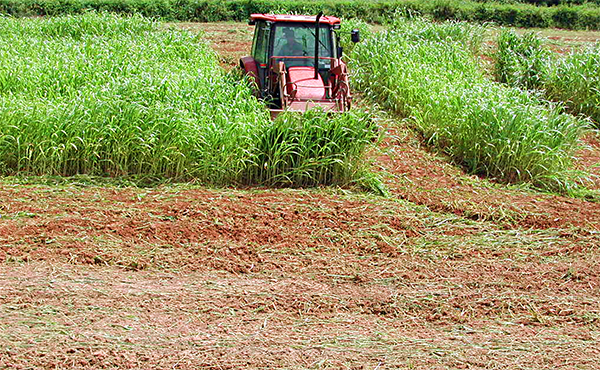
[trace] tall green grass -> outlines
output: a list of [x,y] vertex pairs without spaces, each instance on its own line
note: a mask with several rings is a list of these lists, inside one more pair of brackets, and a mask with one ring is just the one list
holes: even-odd
[[547,79],[548,83],[544,86],[547,97],[552,100],[564,102],[575,113],[580,113],[589,116],[594,120],[596,127],[600,128],[600,45],[596,44],[579,50],[574,50],[562,57],[558,58],[549,70]]
[[[294,186],[347,183],[364,169],[363,153],[374,133],[363,130],[365,117],[348,114],[331,121],[324,113],[315,112],[306,119],[284,116],[272,123],[263,104],[254,98],[248,84],[242,82],[219,67],[216,56],[199,37],[183,31],[167,30],[161,25],[139,16],[124,18],[103,14],[88,14],[44,19],[22,19],[0,18],[0,174],[70,175],[81,174],[108,176],[137,176],[180,179],[193,179],[212,184],[268,184]],[[286,133],[267,147],[265,136],[274,129]],[[298,143],[297,137],[310,137],[318,135],[318,147],[305,148],[309,140]],[[334,122],[322,130],[314,128],[321,122]],[[295,156],[280,155],[294,151]],[[272,166],[273,161],[284,165]]]
[[417,17],[412,19],[398,18],[389,23],[390,28],[396,33],[403,33],[406,39],[413,42],[428,41],[444,43],[449,42],[453,42],[458,44],[473,54],[479,51],[485,35],[486,27],[472,23],[452,21],[442,22],[431,22]]
[[597,126],[600,125],[600,47],[596,44],[584,48],[574,49],[564,55],[560,55],[551,51],[545,47],[543,38],[533,33],[519,35],[509,30],[503,30],[498,36],[498,50],[495,57],[495,63],[496,79],[514,86],[530,89],[536,89],[548,99],[563,103],[570,112],[588,116],[594,120]]
[[[335,183],[338,179],[349,178],[348,174],[352,174],[353,181],[357,181],[359,185],[364,184],[364,163],[356,160],[363,157],[364,150],[376,136],[372,121],[366,113],[358,111],[326,116],[320,110],[311,110],[302,115],[295,113],[285,113],[278,116],[274,123],[261,130],[255,138],[255,161],[258,166],[250,166],[246,174],[252,181],[277,186],[301,185],[306,186]],[[372,189],[380,193],[382,189]]]
[[559,108],[521,90],[488,80],[480,69],[461,31],[450,32],[448,28],[466,26],[461,24],[432,25],[419,21],[412,21],[376,35],[355,49],[351,66],[355,81],[367,95],[410,119],[427,140],[445,152],[472,172],[494,177],[506,182],[531,182],[541,188],[564,191],[573,185],[569,172],[572,156],[577,147],[578,137],[587,124],[563,113]]
[[498,37],[498,51],[496,55],[495,66],[494,70],[496,78],[499,82],[507,83],[513,86],[529,89],[540,89],[547,79],[548,71],[548,66],[551,61],[551,55],[550,51],[542,48],[540,38],[534,33],[529,32],[521,36],[512,31],[502,30]]

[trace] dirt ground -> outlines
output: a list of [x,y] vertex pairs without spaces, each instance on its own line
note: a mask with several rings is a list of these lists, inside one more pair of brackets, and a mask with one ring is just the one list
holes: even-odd
[[[597,369],[600,352],[600,204],[583,199],[563,197],[505,185],[465,174],[442,156],[428,151],[410,131],[383,115],[378,119],[387,134],[371,155],[375,167],[383,172],[392,196],[386,198],[339,189],[209,189],[188,184],[145,188],[95,185],[77,178],[56,186],[5,178],[0,185],[0,368],[135,368],[214,369],[237,368],[353,369]],[[184,27],[204,30],[226,64],[235,66],[238,46],[249,45],[252,31],[243,24],[188,24]],[[578,165],[599,175],[600,146],[596,135],[585,137],[588,146],[578,154]]]

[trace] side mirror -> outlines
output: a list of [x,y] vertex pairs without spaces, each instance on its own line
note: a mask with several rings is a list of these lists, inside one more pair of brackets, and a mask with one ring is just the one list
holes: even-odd
[[351,31],[351,41],[354,43],[356,43],[360,41],[360,37],[359,30],[357,29],[355,29]]
[[248,21],[248,25],[252,26],[255,25],[256,21],[255,23],[255,20],[251,19]]
[[337,56],[338,58],[342,57],[343,52],[343,48],[340,46],[338,46],[337,51]]

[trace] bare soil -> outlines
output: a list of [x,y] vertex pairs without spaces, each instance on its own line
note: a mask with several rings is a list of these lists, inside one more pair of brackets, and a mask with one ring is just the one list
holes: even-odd
[[[587,200],[542,193],[530,190],[509,187],[475,176],[468,176],[459,168],[450,164],[448,158],[428,151],[406,130],[399,135],[398,124],[389,128],[384,145],[383,155],[378,156],[378,161],[384,169],[392,174],[387,184],[394,194],[417,204],[425,205],[434,210],[452,213],[476,220],[489,220],[527,228],[581,227],[594,230],[600,230],[600,203]],[[587,184],[588,188],[599,189],[598,180],[600,157],[600,147],[595,137],[589,136],[584,139],[586,146],[577,154],[576,167],[591,173],[590,180]]]
[[209,41],[213,49],[217,52],[220,57],[221,65],[228,69],[238,67],[240,58],[251,54],[253,33],[254,33],[254,26],[250,26],[242,23],[227,22],[223,23],[219,22],[217,23],[179,23],[171,24],[171,26],[199,33],[203,36],[204,39]]
[[391,367],[408,368],[554,368],[567,365],[593,369],[598,353],[600,302],[599,234],[591,229],[557,228],[542,230],[504,227],[489,221],[474,221],[444,213],[438,213],[402,200],[314,190],[215,190],[181,187],[153,189],[5,185],[1,187],[3,215],[0,225],[0,326],[0,365],[12,368],[49,367],[202,368],[240,367],[359,368]]
[[[600,353],[600,207],[599,203],[511,187],[466,174],[441,155],[431,152],[401,123],[380,119],[387,134],[371,155],[375,167],[388,174],[384,179],[392,195],[386,198],[336,189],[211,189],[190,185],[170,185],[151,189],[93,185],[76,181],[63,185],[24,184],[7,178],[0,183],[0,368],[156,368],[195,369],[202,368],[413,369],[597,369]],[[206,36],[224,56],[223,62],[235,67],[237,55],[225,53],[229,41],[245,45],[252,36],[243,24],[184,25],[206,31]],[[584,138],[589,147],[577,154],[579,167],[598,174],[600,147],[596,135]]]

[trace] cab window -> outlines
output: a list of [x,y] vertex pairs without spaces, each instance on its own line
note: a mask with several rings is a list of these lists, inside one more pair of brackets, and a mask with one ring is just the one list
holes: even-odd
[[253,45],[252,54],[256,61],[259,65],[267,63],[268,56],[267,56],[269,36],[270,34],[270,27],[264,21],[260,21],[256,23],[254,40]]
[[[274,43],[273,50],[274,56],[299,56],[314,57],[315,51],[315,27],[311,24],[284,24],[275,26],[274,35]],[[330,31],[328,25],[321,25],[319,32],[319,57],[332,57],[332,49],[330,37]]]

